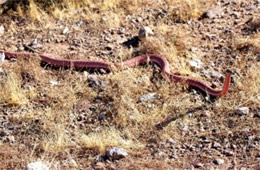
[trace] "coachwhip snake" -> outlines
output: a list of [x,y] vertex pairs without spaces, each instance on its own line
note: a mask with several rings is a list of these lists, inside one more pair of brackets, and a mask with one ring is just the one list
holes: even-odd
[[[78,60],[62,59],[57,59],[41,54],[39,55],[42,61],[53,66],[62,67],[70,67],[72,66],[77,69],[84,69],[88,68],[99,69],[111,70],[114,66],[116,68],[129,67],[133,67],[140,64],[144,64],[148,62],[154,63],[158,65],[163,73],[167,75],[167,76],[171,81],[184,83],[191,87],[200,89],[201,90],[207,94],[211,96],[217,97],[224,96],[228,91],[230,83],[231,77],[231,73],[229,70],[226,74],[226,76],[222,90],[218,90],[214,89],[208,85],[204,82],[195,78],[192,78],[187,76],[183,76],[176,74],[174,74],[170,72],[169,63],[165,57],[153,54],[149,54],[141,55],[125,61],[121,63],[113,63],[101,61]],[[16,58],[20,56],[30,57],[32,55],[28,53],[16,53],[12,52],[0,51],[0,53],[4,53],[7,59]]]

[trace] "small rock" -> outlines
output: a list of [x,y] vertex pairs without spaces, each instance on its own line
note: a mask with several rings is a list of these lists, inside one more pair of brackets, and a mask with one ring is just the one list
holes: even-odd
[[83,23],[83,21],[82,20],[78,20],[76,23],[76,25],[80,27]]
[[105,119],[105,115],[101,113],[101,114],[98,115],[98,120],[101,121]]
[[35,39],[29,44],[30,47],[35,49],[40,48],[43,46],[37,42],[39,41],[36,39]]
[[155,35],[154,34],[151,28],[146,26],[143,27],[139,29],[139,34],[138,35],[139,39],[146,38],[149,36]]
[[244,9],[248,10],[246,11],[250,11],[254,9],[255,7],[252,5],[250,5]]
[[210,117],[211,116],[211,112],[206,110],[202,112],[201,116]]
[[95,156],[93,160],[95,160],[93,161],[97,163],[98,162],[104,162],[105,160],[106,159],[102,156],[100,155],[96,155],[98,156]]
[[198,163],[193,166],[196,168],[203,168],[204,165],[202,163]]
[[231,15],[235,17],[235,19],[239,19],[240,16],[238,12],[233,12]]
[[26,170],[49,170],[48,166],[45,164],[39,161],[35,162],[33,162],[29,164],[26,166]]
[[248,115],[249,113],[249,108],[247,107],[241,107],[236,110],[236,114],[240,115],[240,116],[244,115]]
[[[260,113],[255,113],[253,117],[254,118],[260,118]],[[0,69],[0,75],[1,73],[1,67]]]
[[224,150],[223,153],[225,156],[233,156],[234,154],[234,152],[228,150]]
[[0,36],[2,36],[4,34],[5,30],[6,29],[2,26],[0,26]]
[[70,158],[69,158],[68,163],[70,167],[74,167],[74,168],[78,167],[78,165],[76,161],[74,159]]
[[217,72],[210,72],[209,74],[211,78],[219,78],[224,77],[221,73]]
[[105,48],[106,50],[110,51],[115,47],[112,45],[108,44]]
[[161,151],[160,152],[159,151],[157,155],[159,159],[160,158],[164,158],[164,160],[167,156],[167,154],[165,152]]
[[125,157],[129,155],[128,154],[125,150],[121,148],[114,147],[112,148],[111,148],[107,150],[106,151],[106,155],[105,153],[106,157],[107,157],[112,160],[117,160]]
[[7,2],[9,0],[0,0],[0,5],[1,5]]
[[215,141],[212,145],[212,148],[221,148],[222,147],[220,143],[216,142]]
[[4,62],[5,58],[5,53],[0,53],[0,64]]
[[256,155],[256,158],[259,159],[260,157],[260,153],[259,151]]
[[215,159],[213,162],[214,164],[219,165],[224,164],[226,162],[222,159]]
[[97,75],[87,75],[88,79],[88,83],[90,87],[93,87],[98,86],[98,87],[102,86],[102,82],[98,79]]
[[166,141],[166,143],[172,144],[176,144],[177,142],[177,141],[171,138],[168,138]]
[[216,6],[216,7],[211,8],[207,11],[205,15],[207,15],[205,16],[211,19],[215,18],[217,16],[221,15],[222,11],[222,8],[220,6]]
[[193,52],[195,52],[199,50],[195,47],[191,47],[190,51]]
[[65,27],[62,33],[65,34],[67,34],[69,30],[69,28],[67,27]]
[[56,81],[51,81],[53,80],[49,81],[51,86],[53,87],[58,85],[58,82]]
[[145,102],[151,100],[155,100],[156,98],[156,93],[148,93],[150,94],[146,94],[142,96],[139,98],[139,102]]
[[202,64],[203,65],[201,61],[196,59],[192,60],[190,60],[189,63],[192,68],[194,68],[198,69],[202,68]]
[[142,22],[144,20],[140,17],[139,16],[136,20],[138,21],[136,22]]
[[188,131],[189,129],[188,125],[186,125],[181,129],[184,131]]
[[118,34],[124,34],[125,32],[125,28],[121,27],[118,29]]

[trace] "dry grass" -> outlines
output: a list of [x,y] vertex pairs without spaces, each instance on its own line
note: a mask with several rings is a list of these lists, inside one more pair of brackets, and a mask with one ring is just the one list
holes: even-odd
[[8,78],[7,79],[3,85],[2,84],[2,89],[0,93],[1,99],[2,101],[6,102],[11,105],[19,105],[26,104],[28,103],[28,99],[24,90],[22,89],[21,88],[21,81],[17,76],[15,73],[10,72],[10,74],[9,72],[6,78]]
[[241,37],[234,40],[233,44],[233,48],[236,49],[242,50],[249,47],[254,48],[250,51],[252,51],[256,54],[258,54],[260,51],[260,33],[259,33],[246,37]]
[[171,9],[170,13],[171,12],[173,16],[176,16],[181,19],[185,21],[198,18],[210,8],[217,4],[216,3],[216,2],[212,0],[205,1],[203,0],[174,0],[176,1],[166,0],[167,3]]
[[105,128],[100,131],[96,132],[93,132],[87,135],[83,135],[80,139],[80,141],[84,147],[96,150],[99,154],[100,153],[104,154],[105,150],[110,147],[121,147],[127,150],[135,150],[142,149],[145,145],[141,143],[136,140],[132,133],[128,132],[124,132],[114,128],[115,127],[111,127],[109,128]]

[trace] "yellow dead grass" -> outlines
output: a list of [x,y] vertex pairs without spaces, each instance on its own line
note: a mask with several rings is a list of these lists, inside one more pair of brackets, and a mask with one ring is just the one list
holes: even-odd
[[105,128],[98,132],[92,132],[87,135],[82,135],[81,139],[80,140],[84,147],[94,149],[101,153],[104,153],[107,148],[110,147],[121,147],[125,149],[140,149],[144,147],[144,145],[137,141],[131,133],[130,133],[126,131],[121,131],[113,127],[109,127],[111,128]]
[[8,104],[15,105],[19,105],[26,104],[28,103],[28,99],[24,90],[22,89],[21,88],[21,81],[14,72],[9,72],[6,78],[7,78],[2,87],[0,92],[1,100],[8,103]]

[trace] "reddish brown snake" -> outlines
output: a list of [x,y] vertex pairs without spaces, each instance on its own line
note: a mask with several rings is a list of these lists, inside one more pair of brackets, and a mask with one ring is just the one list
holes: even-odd
[[[133,67],[140,64],[144,64],[148,62],[154,63],[158,65],[163,73],[166,74],[171,81],[178,82],[186,83],[188,86],[200,89],[201,90],[207,94],[211,96],[217,97],[224,96],[228,91],[230,83],[231,77],[231,73],[227,72],[224,84],[222,90],[218,90],[214,89],[202,81],[197,79],[185,76],[181,76],[170,72],[169,63],[165,57],[153,54],[147,54],[135,57],[131,59],[125,61],[121,63],[113,63],[101,61],[76,60],[62,59],[57,59],[44,55],[41,54],[39,55],[42,61],[46,63],[54,66],[63,67],[68,67],[72,66],[77,69],[92,68],[96,69],[100,69],[102,68],[107,70],[111,70],[112,68],[113,67],[120,68],[123,66],[129,67]],[[27,53],[17,53],[2,51],[0,51],[0,53],[4,53],[6,58],[10,59],[12,58],[16,58],[20,56],[30,57],[31,54]]]

